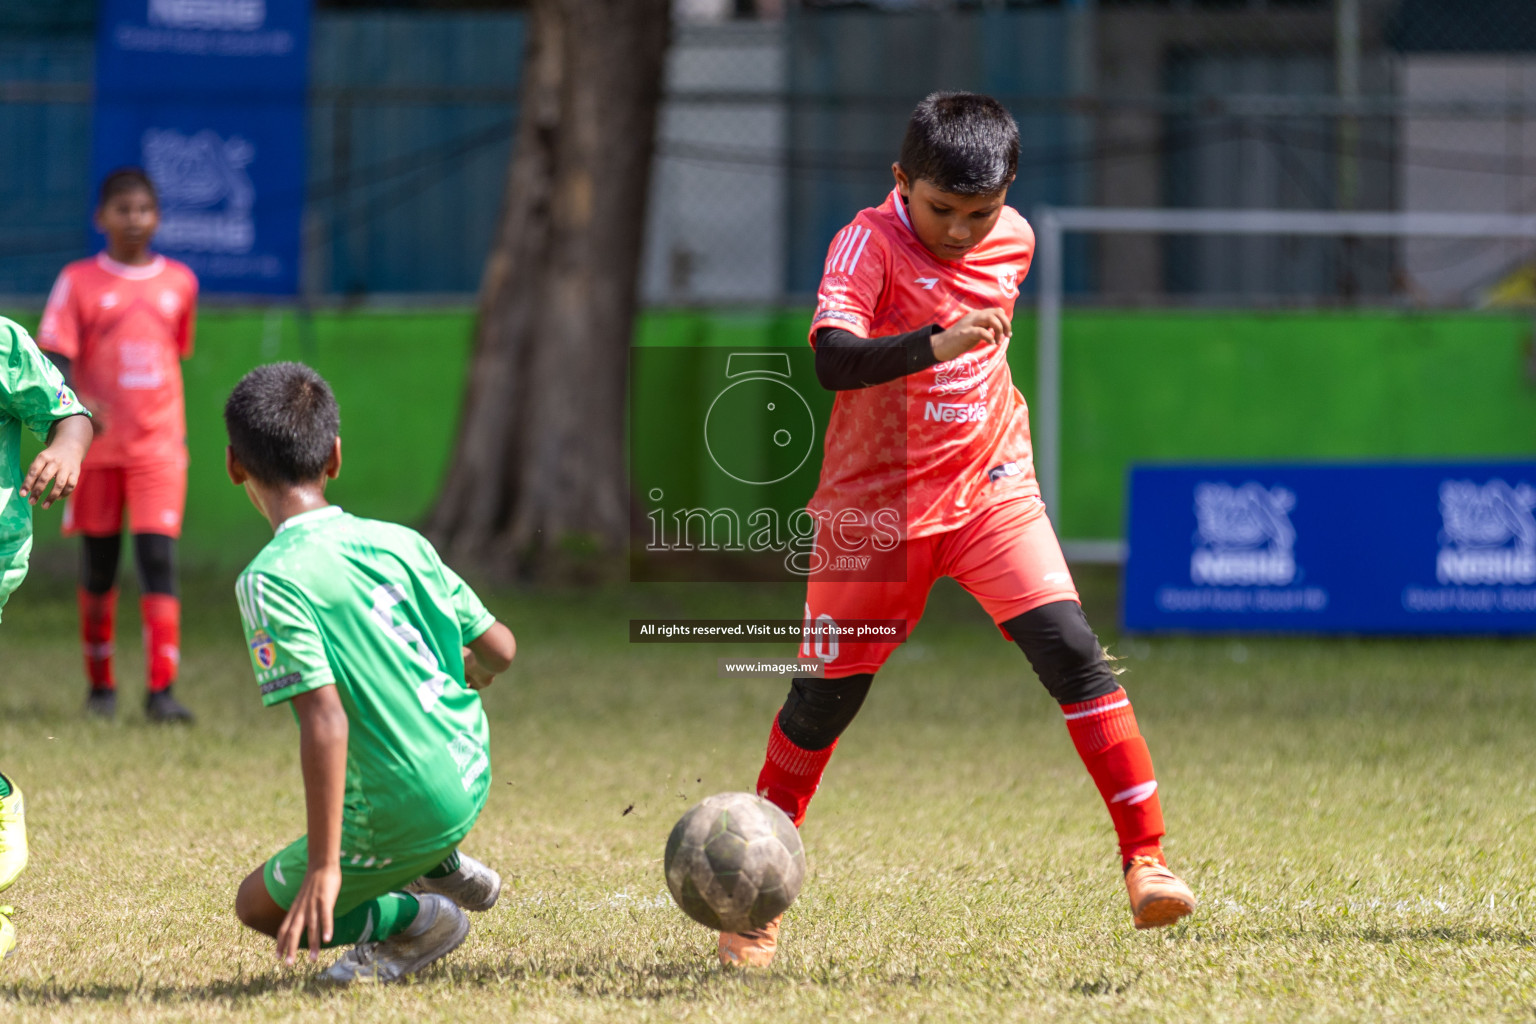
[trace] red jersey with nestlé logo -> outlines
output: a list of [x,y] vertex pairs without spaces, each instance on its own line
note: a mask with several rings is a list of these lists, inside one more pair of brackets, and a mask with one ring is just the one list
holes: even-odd
[[[885,509],[897,510],[908,540],[956,529],[989,506],[1015,497],[1038,496],[1025,400],[1012,382],[1005,341],[980,344],[958,358],[874,387],[837,392],[828,428],[819,486],[808,508],[821,519],[855,527]],[[899,192],[893,190],[880,207],[861,211],[831,242],[810,331],[812,345],[818,329],[832,326],[866,339],[901,334],[934,324],[943,330],[973,311],[999,307],[1011,319],[1020,283],[1028,272],[1034,248],[1034,233],[1024,217],[1005,206],[991,234],[959,260],[944,260],[932,254],[915,235]]]
[[184,396],[180,361],[191,355],[198,283],[192,271],[182,263],[158,255],[147,265],[125,265],[103,254],[66,265],[50,295],[38,332],[38,346],[71,359],[74,389],[101,427],[85,459],[86,466],[120,466],[164,462],[186,463]]

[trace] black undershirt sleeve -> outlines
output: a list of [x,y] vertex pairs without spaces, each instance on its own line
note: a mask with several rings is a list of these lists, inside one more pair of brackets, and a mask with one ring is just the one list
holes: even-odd
[[818,380],[825,389],[836,391],[855,390],[891,381],[933,366],[938,362],[932,351],[931,338],[938,330],[937,325],[930,325],[908,333],[866,339],[835,327],[824,327],[817,330],[815,364]]
[[69,358],[55,352],[44,350],[44,354],[55,366],[60,372],[66,386],[73,389],[72,372],[72,362]]

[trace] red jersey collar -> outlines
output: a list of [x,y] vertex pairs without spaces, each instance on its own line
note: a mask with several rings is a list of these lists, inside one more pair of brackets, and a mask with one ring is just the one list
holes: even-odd
[[97,255],[97,262],[100,267],[115,276],[130,280],[145,280],[155,277],[164,269],[167,260],[158,253],[150,263],[136,266],[122,263],[111,258],[103,251]]

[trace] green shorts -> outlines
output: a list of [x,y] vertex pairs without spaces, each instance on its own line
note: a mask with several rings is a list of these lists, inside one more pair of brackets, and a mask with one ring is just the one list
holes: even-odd
[[[404,887],[440,865],[455,851],[454,845],[432,854],[395,859],[343,853],[341,860],[342,884],[333,912],[339,916],[366,902],[391,892],[402,891]],[[268,893],[283,910],[289,909],[296,898],[307,871],[308,863],[307,836],[302,836],[267,861],[262,871]]]
[[21,584],[27,575],[28,567],[28,562],[24,558],[19,565],[0,562],[0,611],[1,613],[9,597]]

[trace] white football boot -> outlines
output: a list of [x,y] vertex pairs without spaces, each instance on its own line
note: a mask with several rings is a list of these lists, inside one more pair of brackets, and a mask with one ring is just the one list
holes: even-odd
[[418,895],[419,910],[416,918],[406,930],[380,942],[359,943],[343,954],[323,974],[324,979],[341,984],[395,982],[445,956],[459,946],[467,936],[470,926],[467,916],[446,897],[432,894]]
[[502,882],[499,874],[485,864],[459,851],[460,866],[456,871],[446,876],[436,878],[424,876],[407,886],[406,891],[416,894],[429,893],[445,896],[465,911],[482,912],[490,910],[498,900]]

